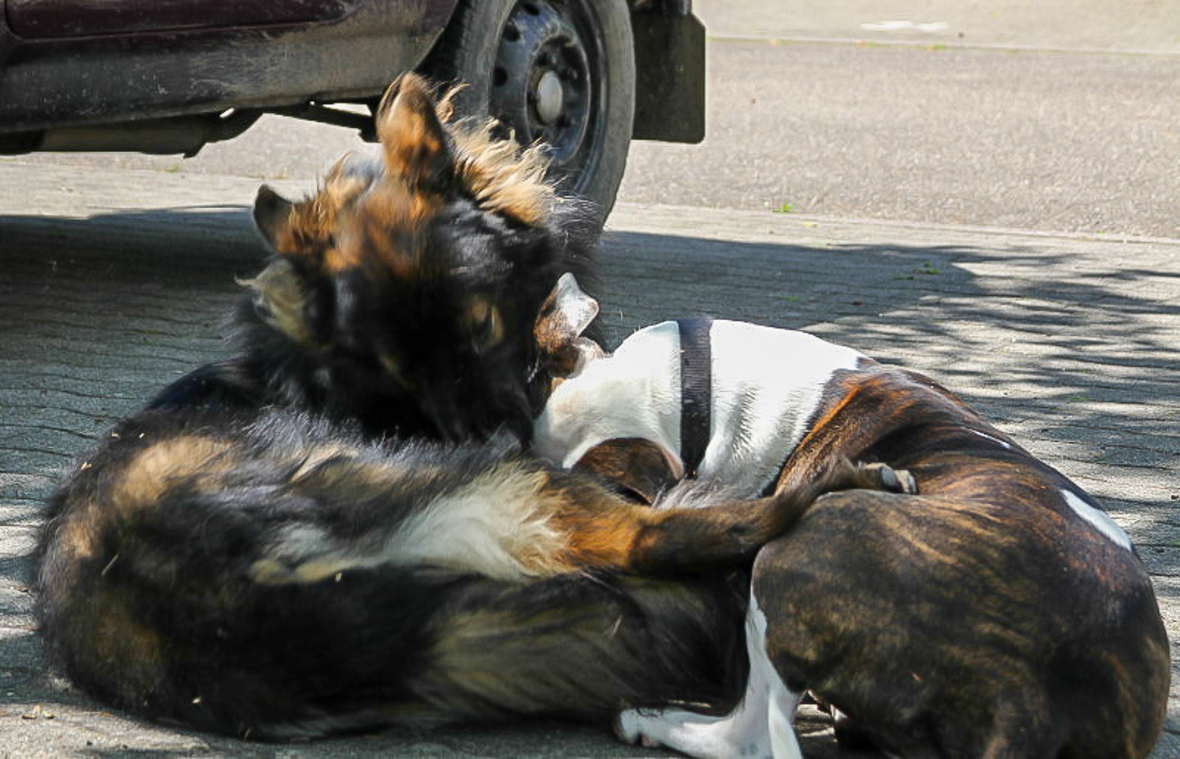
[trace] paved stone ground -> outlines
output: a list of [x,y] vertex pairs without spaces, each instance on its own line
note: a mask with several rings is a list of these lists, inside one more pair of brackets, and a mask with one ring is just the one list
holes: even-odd
[[[845,222],[781,214],[623,205],[614,214],[602,254],[604,319],[614,340],[651,321],[699,312],[807,330],[929,374],[951,387],[1006,431],[1100,498],[1134,539],[1153,576],[1175,650],[1180,627],[1180,241],[1030,235],[987,230]],[[43,499],[66,467],[115,419],[132,412],[160,386],[225,351],[218,330],[237,289],[233,278],[253,275],[262,259],[245,213],[257,183],[248,179],[123,171],[116,173],[0,163],[0,187],[5,188],[0,225],[0,756],[396,756],[594,757],[663,755],[623,746],[598,731],[557,724],[419,734],[387,734],[299,746],[267,747],[147,725],[103,709],[48,673],[31,623],[30,556]],[[1176,683],[1157,759],[1180,755],[1180,687]],[[822,720],[810,720],[804,745],[809,756],[840,757]]]

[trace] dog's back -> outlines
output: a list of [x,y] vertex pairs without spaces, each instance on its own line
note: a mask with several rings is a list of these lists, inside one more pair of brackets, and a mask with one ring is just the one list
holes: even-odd
[[850,717],[856,731],[897,755],[1064,757],[1146,757],[1160,734],[1168,687],[1168,650],[1151,584],[1126,550],[1081,529],[1068,538],[1048,533],[1043,518],[1005,500],[976,502],[922,495],[894,498],[860,493],[837,495],[822,501],[794,532],[768,546],[757,559],[753,591],[768,621],[767,648],[775,669],[786,682],[816,691]]
[[832,456],[858,456],[910,471],[921,494],[901,497],[875,493],[835,494],[820,500],[793,532],[767,547],[756,562],[753,592],[770,622],[768,653],[784,679],[816,690],[857,721],[878,744],[905,755],[934,750],[948,756],[1139,757],[1148,755],[1163,725],[1170,675],[1168,643],[1149,576],[1126,534],[1077,485],[1036,459],[925,377],[894,368],[875,367],[848,375],[819,414],[826,421],[804,440],[784,470],[785,487]]

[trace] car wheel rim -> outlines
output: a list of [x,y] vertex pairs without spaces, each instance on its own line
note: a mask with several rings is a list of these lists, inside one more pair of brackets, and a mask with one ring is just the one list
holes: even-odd
[[540,140],[548,146],[552,177],[589,176],[602,129],[595,108],[605,76],[601,56],[595,53],[601,46],[584,8],[578,3],[552,3],[541,0],[526,0],[515,5],[504,26],[493,66],[489,103],[491,113],[514,131],[518,141],[526,145]]

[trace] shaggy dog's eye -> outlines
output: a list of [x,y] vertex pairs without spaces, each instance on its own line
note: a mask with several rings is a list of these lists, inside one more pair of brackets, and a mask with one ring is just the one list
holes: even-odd
[[498,308],[483,296],[475,296],[469,303],[464,319],[471,336],[474,348],[479,353],[485,352],[496,345],[502,340],[504,335],[502,321]]

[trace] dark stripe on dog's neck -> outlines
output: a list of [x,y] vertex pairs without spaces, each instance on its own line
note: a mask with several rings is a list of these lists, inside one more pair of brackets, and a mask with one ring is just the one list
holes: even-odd
[[711,320],[708,316],[677,320],[680,342],[681,417],[680,446],[686,477],[694,479],[704,456],[710,435],[711,417],[711,341],[710,336]]

